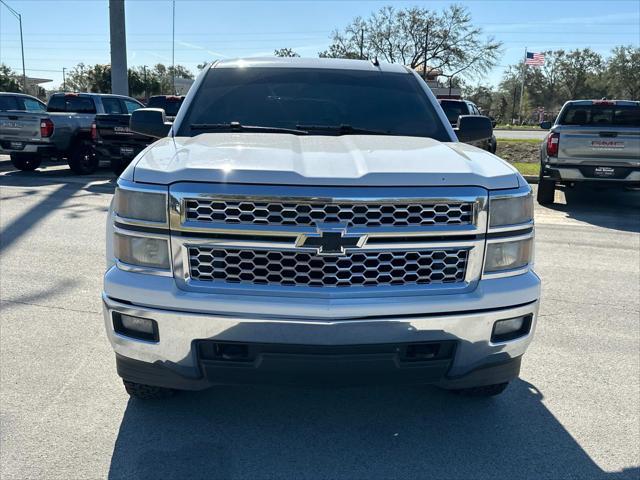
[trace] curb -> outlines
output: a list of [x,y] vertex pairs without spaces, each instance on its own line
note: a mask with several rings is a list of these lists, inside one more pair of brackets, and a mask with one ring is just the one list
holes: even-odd
[[539,178],[538,176],[530,175],[523,175],[523,176],[528,183],[531,184],[538,184],[539,180]]

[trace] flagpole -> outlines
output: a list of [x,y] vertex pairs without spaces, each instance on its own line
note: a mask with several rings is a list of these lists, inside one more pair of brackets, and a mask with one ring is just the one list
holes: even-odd
[[525,52],[522,66],[521,83],[520,99],[519,110],[519,124],[522,124],[523,98],[524,91],[525,85],[525,73],[526,69],[527,51],[527,47],[525,47]]

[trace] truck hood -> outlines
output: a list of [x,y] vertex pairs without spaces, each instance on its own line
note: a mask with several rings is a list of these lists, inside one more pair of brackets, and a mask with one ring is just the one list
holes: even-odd
[[123,176],[137,182],[164,184],[179,182],[219,182],[241,184],[256,184],[326,186],[478,186],[490,189],[517,188],[520,176],[514,168],[494,155],[472,146],[460,143],[443,143],[429,138],[417,137],[354,135],[332,136],[298,136],[289,134],[255,133],[209,133],[191,137],[165,137],[142,152]]

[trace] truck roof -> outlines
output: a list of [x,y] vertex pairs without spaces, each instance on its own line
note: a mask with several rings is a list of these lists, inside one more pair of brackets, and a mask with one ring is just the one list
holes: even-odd
[[640,104],[640,101],[628,100],[604,99],[582,99],[578,100],[570,100],[565,103],[565,105],[583,105],[587,106],[592,105],[608,105],[629,105],[634,106]]
[[366,60],[336,59],[330,58],[302,58],[296,57],[292,58],[282,57],[257,57],[253,58],[242,58],[221,60],[213,63],[210,68],[245,68],[249,67],[254,68],[259,67],[282,68],[315,68],[353,70],[366,70],[383,72],[402,73],[409,73],[409,71],[404,65],[379,62],[374,65],[374,61]]

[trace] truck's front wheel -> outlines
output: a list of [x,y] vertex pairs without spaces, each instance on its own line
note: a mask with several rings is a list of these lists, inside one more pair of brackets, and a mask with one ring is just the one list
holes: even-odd
[[10,155],[11,162],[16,169],[24,171],[32,171],[39,167],[42,161],[41,157],[37,154],[14,154],[16,153]]
[[167,398],[172,396],[175,392],[175,390],[167,388],[148,385],[123,380],[123,383],[127,392],[131,397],[144,400],[154,400]]
[[73,173],[80,175],[87,175],[95,172],[98,168],[99,164],[99,160],[92,148],[89,144],[82,142],[77,142],[72,148],[68,160],[69,166]]

